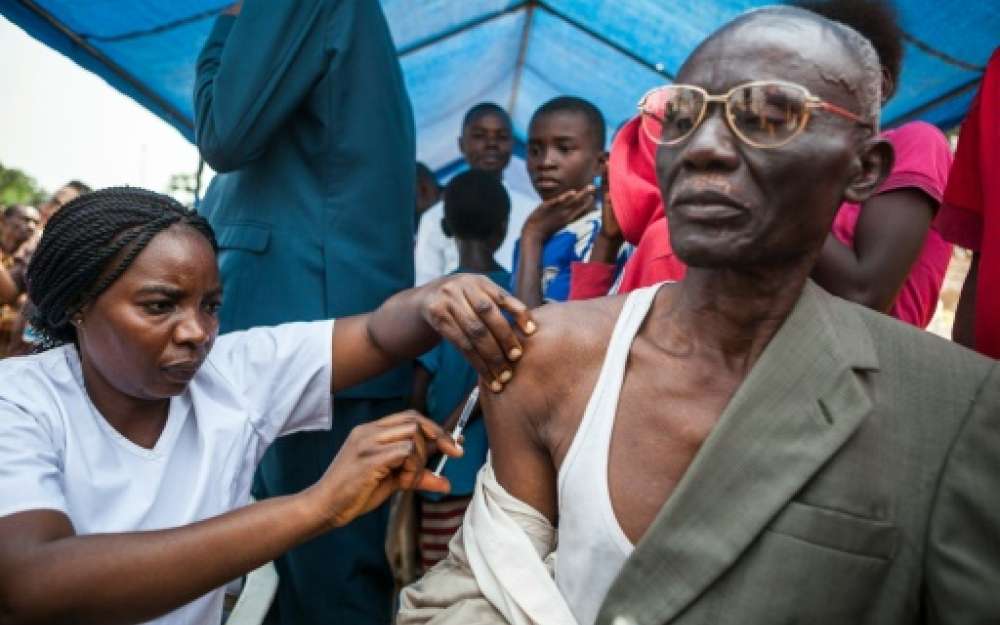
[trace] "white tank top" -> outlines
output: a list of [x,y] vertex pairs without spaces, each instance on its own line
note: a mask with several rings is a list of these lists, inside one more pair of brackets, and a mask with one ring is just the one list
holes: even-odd
[[621,528],[615,516],[611,502],[608,481],[608,465],[611,436],[630,348],[659,288],[659,284],[631,292],[623,306],[613,331],[599,376],[579,426],[558,474],[559,521],[555,581],[580,625],[593,625],[608,590],[634,547]]

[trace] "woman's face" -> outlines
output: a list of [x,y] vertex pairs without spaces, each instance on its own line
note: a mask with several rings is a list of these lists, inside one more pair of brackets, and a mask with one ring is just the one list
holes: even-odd
[[85,378],[90,392],[116,392],[139,400],[157,400],[180,394],[205,360],[218,332],[217,311],[221,303],[221,286],[215,255],[210,244],[203,235],[187,225],[175,225],[155,236],[127,270],[93,302],[84,308],[77,324],[77,332]]

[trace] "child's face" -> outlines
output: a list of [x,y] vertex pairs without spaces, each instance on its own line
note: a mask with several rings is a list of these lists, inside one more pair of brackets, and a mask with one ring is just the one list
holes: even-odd
[[606,157],[605,152],[595,144],[594,137],[585,115],[574,111],[558,111],[535,117],[529,127],[526,163],[528,174],[536,191],[545,201],[568,190],[582,188],[593,181],[594,177],[602,174]]
[[462,134],[459,138],[459,148],[471,168],[499,174],[505,169],[511,158],[513,147],[513,138],[508,120],[495,113],[484,113],[473,119],[463,128]]

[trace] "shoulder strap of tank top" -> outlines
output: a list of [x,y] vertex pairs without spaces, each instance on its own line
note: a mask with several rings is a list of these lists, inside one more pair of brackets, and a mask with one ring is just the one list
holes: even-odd
[[558,480],[561,488],[562,481],[572,465],[580,447],[584,444],[604,408],[609,404],[611,413],[615,410],[631,346],[634,339],[643,322],[662,283],[635,290],[628,294],[610,338],[604,360],[596,383],[573,441],[560,468]]

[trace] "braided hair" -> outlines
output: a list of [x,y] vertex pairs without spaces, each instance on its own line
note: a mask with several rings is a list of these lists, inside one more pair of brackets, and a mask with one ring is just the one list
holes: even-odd
[[205,219],[168,196],[135,187],[112,187],[85,194],[69,202],[50,219],[28,267],[26,276],[29,298],[35,308],[31,322],[42,338],[41,350],[76,341],[76,333],[71,318],[119,278],[154,237],[174,224],[187,225],[203,235],[216,253],[218,249],[212,228]]

